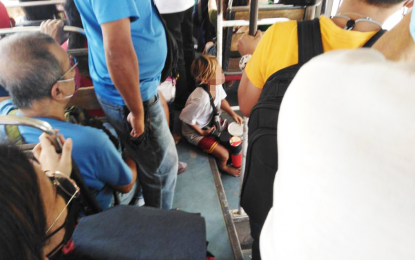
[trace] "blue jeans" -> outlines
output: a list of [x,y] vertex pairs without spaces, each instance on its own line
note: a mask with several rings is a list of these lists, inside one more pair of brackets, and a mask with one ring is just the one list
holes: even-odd
[[127,121],[127,117],[129,112],[127,107],[114,104],[98,97],[98,99],[108,119],[116,130],[122,142],[128,153],[137,164],[137,178],[142,188],[144,197],[145,205],[165,209],[171,209],[173,201],[178,169],[178,157],[176,147],[168,126],[165,114],[158,96],[158,94],[154,102],[144,106],[145,114],[145,133],[136,140],[130,138],[131,126]]

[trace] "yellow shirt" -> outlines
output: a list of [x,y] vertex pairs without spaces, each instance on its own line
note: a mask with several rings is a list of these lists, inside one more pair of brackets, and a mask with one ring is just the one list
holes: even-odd
[[[271,75],[280,70],[298,63],[298,48],[297,25],[297,21],[287,21],[289,22],[276,23],[266,31],[246,67],[245,71],[250,81],[257,87],[262,89],[266,81]],[[339,49],[350,49],[362,47],[377,31],[367,32],[349,31],[342,29],[335,24],[327,17],[322,16],[319,18],[321,31],[323,48],[324,52]]]

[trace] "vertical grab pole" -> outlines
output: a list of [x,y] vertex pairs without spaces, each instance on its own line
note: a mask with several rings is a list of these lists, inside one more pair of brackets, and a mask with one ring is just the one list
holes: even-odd
[[258,16],[258,0],[251,0],[250,8],[250,12],[249,29],[249,34],[253,36],[255,36],[257,30]]
[[225,0],[218,0],[218,4],[217,7],[218,11],[217,18],[217,58],[219,62],[219,63],[222,67],[223,62],[222,58],[223,50],[223,1]]
[[[244,116],[243,129],[243,134],[242,141],[243,139],[242,146],[242,161],[241,166],[240,185],[240,193],[239,193],[241,196],[242,187],[246,165],[246,161],[248,144],[248,124],[249,118],[245,117]],[[242,208],[239,201],[238,209],[237,214],[240,217],[246,214]]]
[[[241,176],[240,177],[240,191],[241,193],[244,176],[246,165],[247,150],[248,144],[248,122],[249,118],[244,117],[243,133],[242,154]],[[258,0],[251,0],[250,9],[249,31],[249,35],[255,36],[257,30],[258,16]],[[245,213],[241,206],[239,201],[239,204],[237,214],[237,215],[241,216],[246,214]]]

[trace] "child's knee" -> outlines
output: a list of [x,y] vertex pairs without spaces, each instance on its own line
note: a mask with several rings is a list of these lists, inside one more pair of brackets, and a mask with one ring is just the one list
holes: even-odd
[[221,146],[220,147],[220,151],[219,156],[220,154],[220,160],[225,161],[227,161],[229,158],[229,153],[227,149],[225,147]]

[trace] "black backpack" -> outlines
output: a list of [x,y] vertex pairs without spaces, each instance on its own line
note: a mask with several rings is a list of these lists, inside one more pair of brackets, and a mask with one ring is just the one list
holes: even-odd
[[[277,125],[280,106],[284,95],[291,82],[303,64],[319,54],[323,53],[319,20],[318,18],[313,20],[298,22],[298,47],[299,59],[298,64],[293,65],[276,72],[267,79],[257,104],[253,108],[249,118],[248,147],[245,171],[243,183],[241,191],[241,205],[252,220],[262,226],[272,206],[273,198],[273,188],[276,172],[278,168],[277,133]],[[373,36],[363,47],[371,47],[376,41],[385,31],[381,30]]]

